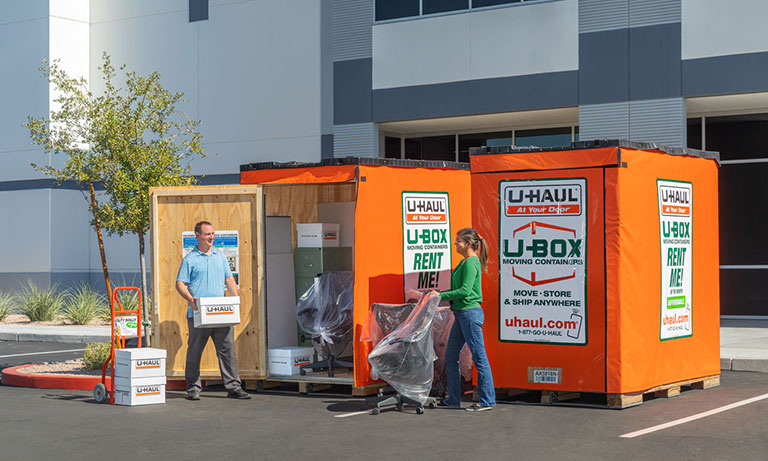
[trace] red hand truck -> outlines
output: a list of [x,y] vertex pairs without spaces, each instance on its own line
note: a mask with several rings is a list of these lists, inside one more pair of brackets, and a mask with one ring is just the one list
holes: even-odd
[[[114,387],[115,349],[125,348],[125,337],[138,337],[138,343],[137,347],[141,349],[142,305],[142,294],[140,289],[136,287],[115,287],[111,295],[110,305],[111,317],[111,333],[110,352],[109,356],[102,366],[102,377],[101,382],[96,384],[93,391],[94,399],[99,403],[104,403],[108,399],[110,404],[114,404]],[[125,309],[116,294],[122,290],[137,290],[138,306],[135,310]],[[106,371],[109,364],[110,371],[110,382],[108,386],[106,379]]]

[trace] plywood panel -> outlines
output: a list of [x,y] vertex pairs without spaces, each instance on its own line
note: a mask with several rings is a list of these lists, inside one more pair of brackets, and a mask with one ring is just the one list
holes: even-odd
[[[228,187],[159,188],[151,190],[153,288],[154,316],[153,345],[167,350],[167,368],[169,377],[179,377],[184,375],[188,333],[186,318],[186,303],[175,290],[175,280],[182,257],[182,232],[193,230],[196,222],[203,220],[210,221],[216,230],[237,230],[239,234],[241,323],[235,327],[235,341],[239,372],[243,379],[262,378],[266,376],[265,317],[263,247],[264,238],[263,219],[263,196],[260,186],[240,186]],[[211,340],[205,350],[201,362],[201,378],[220,378],[217,356]]]
[[264,190],[267,216],[289,216],[291,220],[292,246],[296,248],[296,223],[309,223],[318,222],[317,203],[349,202],[356,200],[356,183],[335,183],[331,184],[265,185]]

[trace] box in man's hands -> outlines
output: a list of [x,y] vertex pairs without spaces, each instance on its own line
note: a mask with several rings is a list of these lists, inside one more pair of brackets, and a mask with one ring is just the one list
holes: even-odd
[[240,323],[240,297],[228,296],[230,297],[209,297],[197,298],[197,305],[198,309],[194,311],[194,328],[200,328],[219,327],[235,325]]

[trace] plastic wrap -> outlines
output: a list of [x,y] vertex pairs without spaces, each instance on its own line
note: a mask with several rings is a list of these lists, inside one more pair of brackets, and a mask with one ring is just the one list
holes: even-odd
[[432,327],[440,300],[439,296],[425,296],[414,308],[406,320],[392,332],[384,337],[373,349],[369,355],[368,360],[371,366],[371,378],[376,379],[383,379],[400,394],[411,399],[424,403],[427,399],[431,390],[434,374],[434,362],[437,357],[435,353],[432,335]]
[[392,332],[406,320],[413,310],[416,304],[412,303],[406,304],[394,304],[374,303],[371,306],[367,323],[361,336],[360,340],[364,342],[371,342],[375,347],[381,340],[381,339]]
[[335,356],[340,355],[351,341],[353,336],[353,288],[354,280],[352,271],[325,271],[301,297],[297,304],[297,320],[302,330],[312,336],[313,341],[323,350],[327,349]]

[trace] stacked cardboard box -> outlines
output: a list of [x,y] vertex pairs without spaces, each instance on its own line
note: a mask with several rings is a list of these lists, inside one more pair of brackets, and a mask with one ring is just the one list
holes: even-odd
[[115,373],[114,384],[115,388],[114,397],[115,404],[131,406],[152,404],[165,403],[166,371],[166,350],[151,348],[132,348],[115,350]]

